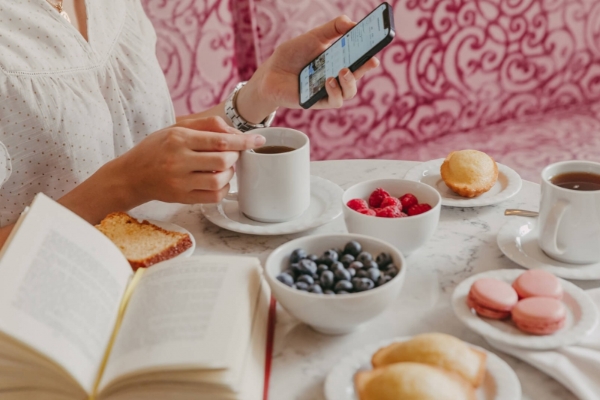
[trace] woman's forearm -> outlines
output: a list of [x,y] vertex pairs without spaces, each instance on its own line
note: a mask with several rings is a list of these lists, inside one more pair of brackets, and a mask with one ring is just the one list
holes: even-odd
[[[253,78],[241,89],[237,96],[236,107],[239,114],[247,121],[254,124],[261,123],[270,114],[277,109],[276,105],[268,103],[261,94],[260,84]],[[225,113],[225,100],[217,105],[207,110],[194,114],[178,117],[177,121],[193,118],[202,118],[214,116],[222,117],[229,125],[231,122]]]
[[108,214],[112,212],[121,211],[126,211],[141,204],[142,203],[133,192],[128,179],[121,165],[122,161],[120,158],[116,158],[103,166],[95,173],[68,193],[59,199],[58,202],[92,224],[96,224]]

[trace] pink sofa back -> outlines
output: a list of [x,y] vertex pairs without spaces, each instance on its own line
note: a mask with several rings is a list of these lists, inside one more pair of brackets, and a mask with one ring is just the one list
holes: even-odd
[[[520,119],[598,100],[600,96],[600,2],[593,0],[568,1],[562,0],[393,0],[397,37],[379,56],[383,66],[362,81],[357,97],[341,109],[321,111],[281,110],[275,123],[306,131],[313,139],[313,159],[368,158],[384,156],[403,146],[427,142],[452,132],[471,130],[509,119]],[[182,114],[203,109],[220,101],[237,81],[248,77],[256,66],[267,58],[278,44],[340,14],[346,14],[358,21],[380,2],[373,0],[336,2],[317,0],[142,0],[157,30],[159,39],[158,55],[170,85],[177,112]]]

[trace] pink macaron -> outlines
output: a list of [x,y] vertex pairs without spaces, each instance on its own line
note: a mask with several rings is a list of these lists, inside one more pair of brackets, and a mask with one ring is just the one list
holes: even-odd
[[493,319],[504,319],[510,317],[511,311],[518,301],[518,297],[516,292],[510,285],[503,281],[491,278],[482,278],[475,281],[471,286],[467,300],[467,305],[474,310],[481,316]]
[[548,297],[560,300],[563,295],[563,288],[558,278],[552,274],[543,270],[535,269],[537,270],[530,270],[523,273],[514,281],[512,286],[516,291],[520,299],[532,297]]
[[565,325],[566,317],[566,308],[562,302],[554,298],[544,297],[531,297],[519,301],[512,311],[512,317],[513,321],[519,329],[525,332],[537,335],[546,335],[551,334],[559,330]]

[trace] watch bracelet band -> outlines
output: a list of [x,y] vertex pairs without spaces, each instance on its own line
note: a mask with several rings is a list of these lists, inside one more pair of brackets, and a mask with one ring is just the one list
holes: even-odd
[[269,127],[274,119],[276,112],[272,113],[268,116],[261,123],[255,124],[246,121],[238,112],[236,106],[237,95],[241,89],[247,82],[239,82],[236,86],[225,102],[225,113],[232,123],[233,127],[243,132],[246,132],[255,129]]

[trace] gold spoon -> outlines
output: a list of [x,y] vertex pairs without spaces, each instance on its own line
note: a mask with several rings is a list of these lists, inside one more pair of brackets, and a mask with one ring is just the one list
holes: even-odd
[[504,213],[504,215],[509,216],[513,216],[532,217],[536,217],[540,214],[538,212],[525,210],[515,209],[506,209]]

